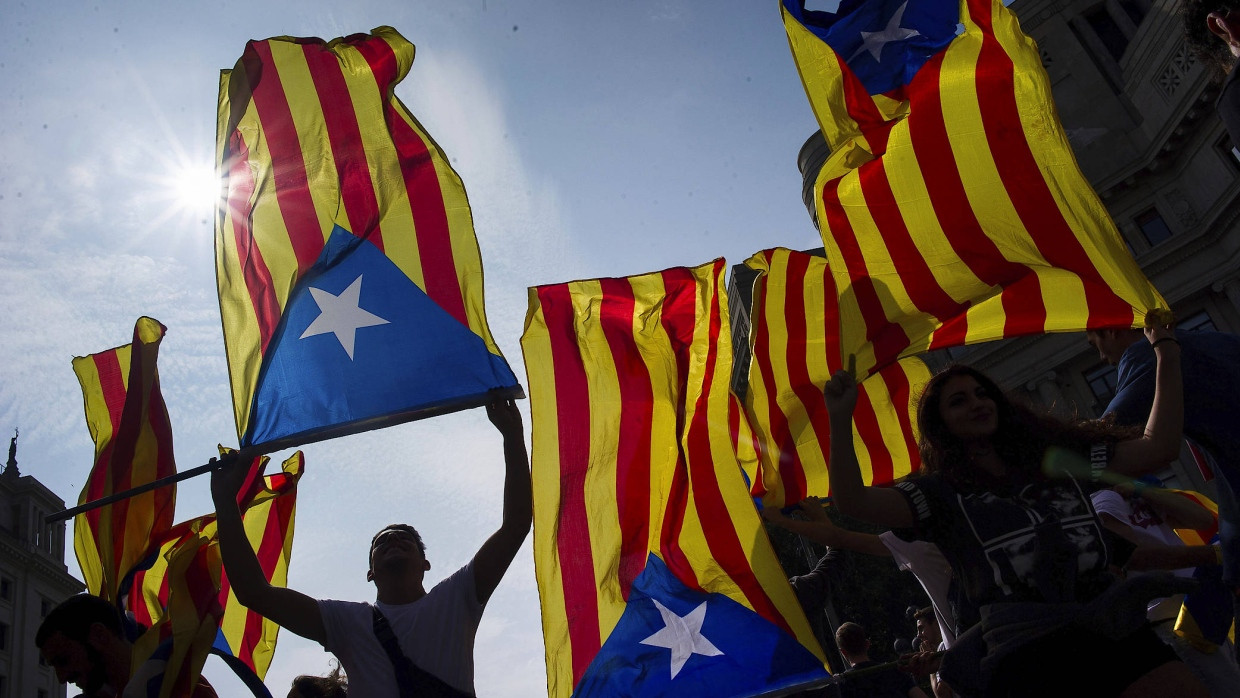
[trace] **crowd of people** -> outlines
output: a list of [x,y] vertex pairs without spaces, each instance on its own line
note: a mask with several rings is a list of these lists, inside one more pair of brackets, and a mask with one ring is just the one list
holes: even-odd
[[[840,695],[925,697],[916,679],[924,676],[935,696],[1240,696],[1240,677],[1234,647],[1193,644],[1171,629],[1185,595],[1201,588],[1195,570],[1219,566],[1233,618],[1240,619],[1240,462],[1240,336],[1213,332],[1182,332],[1163,322],[1148,320],[1144,331],[1126,327],[1091,330],[1086,337],[1102,358],[1118,366],[1116,394],[1103,420],[1068,421],[1009,398],[990,377],[966,365],[949,366],[931,379],[917,405],[922,470],[891,487],[865,485],[851,439],[832,439],[829,452],[833,503],[843,515],[891,529],[877,536],[837,527],[815,497],[802,501],[798,519],[767,509],[767,520],[833,548],[887,557],[917,577],[931,605],[915,613],[918,647],[897,668],[872,661],[866,631],[854,621],[841,624],[833,635],[848,668],[837,675]],[[485,606],[529,532],[532,517],[530,472],[520,413],[510,399],[487,405],[488,416],[503,437],[505,468],[503,523],[466,565],[427,590],[424,579],[431,566],[419,533],[406,523],[387,526],[370,541],[368,578],[376,587],[375,603],[317,599],[267,582],[245,535],[235,497],[246,473],[239,463],[212,473],[222,560],[238,601],[294,633],[319,643],[340,661],[328,676],[298,676],[288,696],[473,696],[474,637]],[[132,634],[116,605],[79,594],[47,614],[34,641],[61,681],[76,684],[86,696],[146,696],[146,682],[159,674],[158,656],[134,666]],[[1224,76],[1217,109],[1236,142],[1240,144],[1240,93],[1234,68],[1240,55],[1240,2],[1185,0],[1183,11],[1191,47]],[[1185,435],[1204,452],[1216,476],[1220,545],[1185,546],[1172,530],[1208,528],[1214,515],[1148,480],[1177,457]],[[855,377],[842,370],[825,386],[824,397],[833,434],[850,434],[857,395]],[[791,580],[812,621],[821,622],[822,574]],[[191,689],[193,698],[216,695],[205,678]]]

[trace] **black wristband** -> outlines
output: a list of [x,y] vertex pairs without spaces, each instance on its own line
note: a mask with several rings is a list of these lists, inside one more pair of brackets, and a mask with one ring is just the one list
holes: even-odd
[[1160,338],[1152,343],[1152,347],[1157,347],[1160,343],[1167,342],[1171,342],[1179,346],[1180,342],[1174,337],[1169,336]]

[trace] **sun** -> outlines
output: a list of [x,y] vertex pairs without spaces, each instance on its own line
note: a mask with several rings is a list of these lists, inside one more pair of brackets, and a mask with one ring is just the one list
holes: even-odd
[[180,163],[169,172],[166,184],[169,190],[169,197],[176,206],[186,212],[193,214],[210,214],[220,195],[221,180],[216,176],[213,165],[206,163]]

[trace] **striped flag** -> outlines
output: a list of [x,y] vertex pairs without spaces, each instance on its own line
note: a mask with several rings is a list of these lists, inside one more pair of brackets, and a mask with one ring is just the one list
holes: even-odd
[[[138,622],[155,630],[146,641],[155,646],[173,636],[176,619],[170,619],[175,601],[171,597],[178,584],[183,588],[195,588],[199,596],[191,600],[203,609],[215,608],[215,628],[204,646],[195,634],[196,646],[203,660],[208,649],[223,658],[245,680],[255,676],[253,683],[261,683],[273,658],[279,626],[241,605],[233,594],[227,577],[213,549],[217,546],[214,514],[179,523],[164,539],[152,566],[136,575],[128,606]],[[241,488],[238,496],[246,532],[265,576],[275,586],[286,586],[288,565],[291,557],[296,498],[296,486],[304,467],[304,455],[299,451],[285,460],[279,473],[263,476],[268,458],[255,458],[247,483]],[[171,571],[178,557],[186,555],[184,550],[199,551],[199,562],[181,561],[189,572],[205,569],[206,578],[199,576],[199,581],[181,579]]]
[[[175,474],[171,427],[160,389],[156,363],[158,349],[166,328],[150,317],[140,317],[134,326],[133,343],[73,360],[73,368],[82,386],[87,424],[95,444],[95,461],[77,503],[82,504]],[[125,575],[151,552],[154,544],[172,527],[176,487],[163,487],[79,514],[74,521],[74,547],[89,593],[117,602]]]
[[282,37],[249,42],[234,70],[221,72],[216,164],[228,187],[216,223],[217,280],[240,445],[267,451],[479,405],[496,389],[517,397],[523,393],[490,334],[483,311],[481,258],[463,185],[445,155],[393,93],[412,65],[415,47],[388,26],[335,40]]
[[[827,496],[829,492],[828,463],[830,428],[822,390],[834,372],[846,367],[840,353],[839,318],[834,282],[824,257],[778,248],[757,253],[744,264],[759,273],[753,287],[750,340],[752,351],[745,408],[760,445],[757,472],[750,473],[751,492],[767,506],[783,507],[794,505],[809,495]],[[860,383],[853,436],[866,484],[883,484],[908,474],[920,466],[915,427],[916,398],[931,375],[921,358],[909,357],[889,365]]]
[[522,343],[531,387],[536,574],[541,600],[550,695],[752,695],[826,678],[823,656],[768,541],[738,468],[736,444],[746,442],[748,429],[728,388],[731,360],[729,321],[722,285],[723,261],[636,276],[533,287]]
[[839,297],[844,354],[854,354],[863,373],[925,350],[1030,334],[1142,323],[1146,312],[1167,305],[1140,271],[1104,207],[1079,170],[1055,110],[1038,49],[1000,0],[842,0],[836,13],[806,10],[804,0],[782,0],[782,13],[793,56],[831,153],[816,180],[817,218]]

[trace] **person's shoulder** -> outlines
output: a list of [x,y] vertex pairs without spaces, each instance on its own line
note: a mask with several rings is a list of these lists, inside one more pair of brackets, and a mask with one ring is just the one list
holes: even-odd
[[373,606],[371,603],[363,601],[351,601],[332,599],[318,599],[317,603],[321,609],[326,608],[342,613],[356,612],[369,614]]

